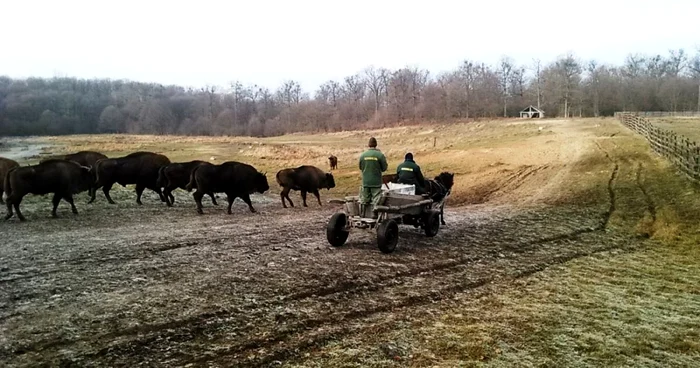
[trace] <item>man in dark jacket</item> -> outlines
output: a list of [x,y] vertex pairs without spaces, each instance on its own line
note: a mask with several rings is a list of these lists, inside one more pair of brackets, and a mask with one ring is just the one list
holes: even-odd
[[415,185],[415,194],[419,195],[425,193],[425,180],[419,166],[414,161],[412,153],[408,152],[405,156],[405,161],[397,167],[397,182],[403,184]]
[[365,215],[365,210],[369,204],[375,205],[381,196],[382,176],[382,172],[386,171],[388,167],[386,158],[382,152],[377,149],[377,141],[373,136],[369,141],[369,149],[360,155],[359,162],[359,168],[362,173],[362,185],[359,198],[361,207],[361,214]]

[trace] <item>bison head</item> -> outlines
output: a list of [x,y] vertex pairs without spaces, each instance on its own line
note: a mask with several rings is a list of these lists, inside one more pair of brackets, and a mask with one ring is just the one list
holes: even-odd
[[328,189],[334,188],[335,187],[335,183],[333,175],[330,173],[326,173],[325,176],[325,187]]
[[258,172],[255,176],[254,181],[254,186],[256,191],[262,194],[268,190],[269,190],[269,186],[266,175],[262,173]]

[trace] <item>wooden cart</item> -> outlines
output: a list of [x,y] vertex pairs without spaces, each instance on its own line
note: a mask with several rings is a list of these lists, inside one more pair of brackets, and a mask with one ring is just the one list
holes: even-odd
[[378,248],[385,253],[390,253],[394,251],[397,245],[399,236],[399,224],[412,225],[416,228],[420,227],[424,229],[426,236],[431,237],[438,233],[440,225],[440,203],[436,203],[424,196],[384,192],[376,206],[365,209],[365,213],[360,213],[360,207],[357,196],[346,197],[342,200],[331,200],[331,202],[344,204],[344,211],[336,213],[331,217],[327,225],[327,239],[332,246],[339,247],[345,243],[352,229],[365,229],[371,231],[376,230]]

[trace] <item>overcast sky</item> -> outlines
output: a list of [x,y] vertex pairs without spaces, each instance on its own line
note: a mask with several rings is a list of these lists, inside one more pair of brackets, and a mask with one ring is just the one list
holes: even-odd
[[700,44],[700,0],[629,1],[625,0],[547,1],[464,0],[460,1],[329,0],[163,1],[158,0],[122,1],[54,1],[2,0],[0,20],[0,74],[15,77],[39,76],[44,77],[62,76],[121,79],[199,87],[207,84],[226,85],[233,80],[275,88],[285,79],[298,80],[306,91],[312,91],[325,80],[342,78],[372,65],[394,69],[409,65],[429,69],[432,74],[456,68],[465,58],[495,64],[502,55],[509,55],[521,64],[530,64],[534,57],[548,62],[569,51],[581,58],[621,64],[629,53],[666,54],[669,49],[683,48],[692,54]]

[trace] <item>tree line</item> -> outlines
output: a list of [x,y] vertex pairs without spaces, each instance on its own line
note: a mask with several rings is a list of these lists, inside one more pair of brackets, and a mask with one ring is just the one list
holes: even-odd
[[322,132],[389,126],[396,124],[516,116],[520,110],[530,105],[541,108],[548,117],[610,116],[616,111],[677,111],[700,110],[700,50],[693,56],[681,49],[671,51],[666,55],[629,55],[621,66],[582,60],[569,53],[547,64],[536,60],[521,65],[509,57],[503,57],[495,66],[467,59],[453,70],[435,75],[419,67],[407,67],[396,70],[369,67],[342,80],[328,80],[312,93],[305,92],[298,81],[285,81],[275,90],[255,85],[245,85],[235,81],[224,87],[211,86],[196,88],[108,79],[44,78],[15,79],[0,76],[0,135],[49,135],[97,133],[272,136],[301,131]]

